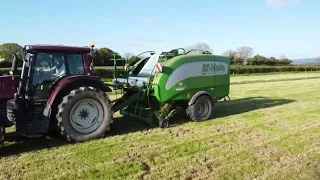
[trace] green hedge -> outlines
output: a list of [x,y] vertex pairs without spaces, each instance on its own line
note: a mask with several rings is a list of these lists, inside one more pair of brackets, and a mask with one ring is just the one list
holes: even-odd
[[[316,71],[320,71],[320,66],[248,66],[242,65],[244,66],[232,66],[231,69],[231,74],[243,74],[262,73],[283,72],[293,72]],[[100,67],[101,68],[95,68],[94,73],[94,75],[98,76],[102,78],[109,78],[107,79],[113,78],[114,73],[113,69],[104,68]],[[9,73],[10,69],[0,69],[0,75]]]
[[311,71],[320,71],[320,66],[237,66],[235,67],[231,67],[231,74],[245,74],[260,73],[264,73],[281,72],[292,72]]
[[114,70],[112,69],[94,69],[94,75],[98,76],[102,78],[113,78],[114,76]]
[[0,63],[0,67],[6,67],[10,68],[12,65],[13,64],[9,61],[1,61]]

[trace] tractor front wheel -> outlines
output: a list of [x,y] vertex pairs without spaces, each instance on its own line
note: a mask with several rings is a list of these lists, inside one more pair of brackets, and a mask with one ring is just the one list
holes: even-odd
[[192,121],[197,121],[195,122],[203,121],[207,120],[211,118],[213,113],[213,107],[214,105],[212,100],[210,96],[206,95],[201,95],[196,99],[195,103],[189,106],[188,107],[186,111],[187,115],[189,116]]
[[4,145],[5,131],[5,127],[1,126],[0,127],[0,150]]
[[64,97],[62,101],[58,107],[58,112],[56,116],[61,133],[68,141],[77,142],[82,142],[100,138],[104,137],[105,133],[110,129],[110,124],[112,121],[112,116],[111,105],[108,97],[105,93],[98,90],[92,87],[81,87],[81,88],[71,91],[68,95]]

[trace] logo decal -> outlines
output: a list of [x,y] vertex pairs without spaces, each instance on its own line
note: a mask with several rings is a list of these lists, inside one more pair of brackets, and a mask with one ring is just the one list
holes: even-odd
[[202,74],[204,75],[215,74],[219,74],[226,71],[226,67],[223,65],[225,64],[219,63],[220,64],[216,63],[206,63],[208,64],[203,64],[202,69]]
[[229,65],[227,62],[219,61],[197,61],[195,62],[190,62],[183,64],[179,66],[175,69],[174,70],[169,77],[165,85],[165,89],[168,90],[171,88],[175,88],[179,87],[180,90],[180,86],[178,86],[178,83],[183,81],[184,79],[191,78],[198,78],[204,76],[213,76],[228,75],[228,71]]
[[179,82],[175,90],[177,91],[181,91],[185,90],[187,86],[185,85],[181,82]]

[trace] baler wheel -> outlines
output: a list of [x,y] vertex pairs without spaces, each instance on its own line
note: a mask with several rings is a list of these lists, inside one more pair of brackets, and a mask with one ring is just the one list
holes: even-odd
[[0,127],[0,150],[2,148],[4,144],[5,132],[5,127],[1,126]]
[[194,104],[188,106],[187,110],[186,111],[187,114],[192,121],[198,122],[208,120],[212,117],[214,104],[210,96],[206,95],[200,95],[196,100]]
[[104,137],[106,132],[110,129],[110,124],[112,121],[112,114],[111,105],[108,96],[103,92],[99,90],[92,87],[80,87],[79,89],[73,90],[66,96],[64,97],[62,101],[58,107],[58,112],[56,116],[58,122],[58,126],[60,129],[61,135],[65,137],[68,141],[75,142],[82,142],[100,138]]
[[165,120],[160,120],[159,123],[159,127],[162,128],[169,128],[170,124],[168,119],[163,119]]

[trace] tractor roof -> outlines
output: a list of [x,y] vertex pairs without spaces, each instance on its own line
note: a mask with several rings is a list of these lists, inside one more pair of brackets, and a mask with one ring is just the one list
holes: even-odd
[[59,45],[26,45],[26,49],[31,50],[38,50],[55,51],[67,51],[84,52],[88,52],[88,53],[90,52],[90,48],[88,47],[69,46]]

